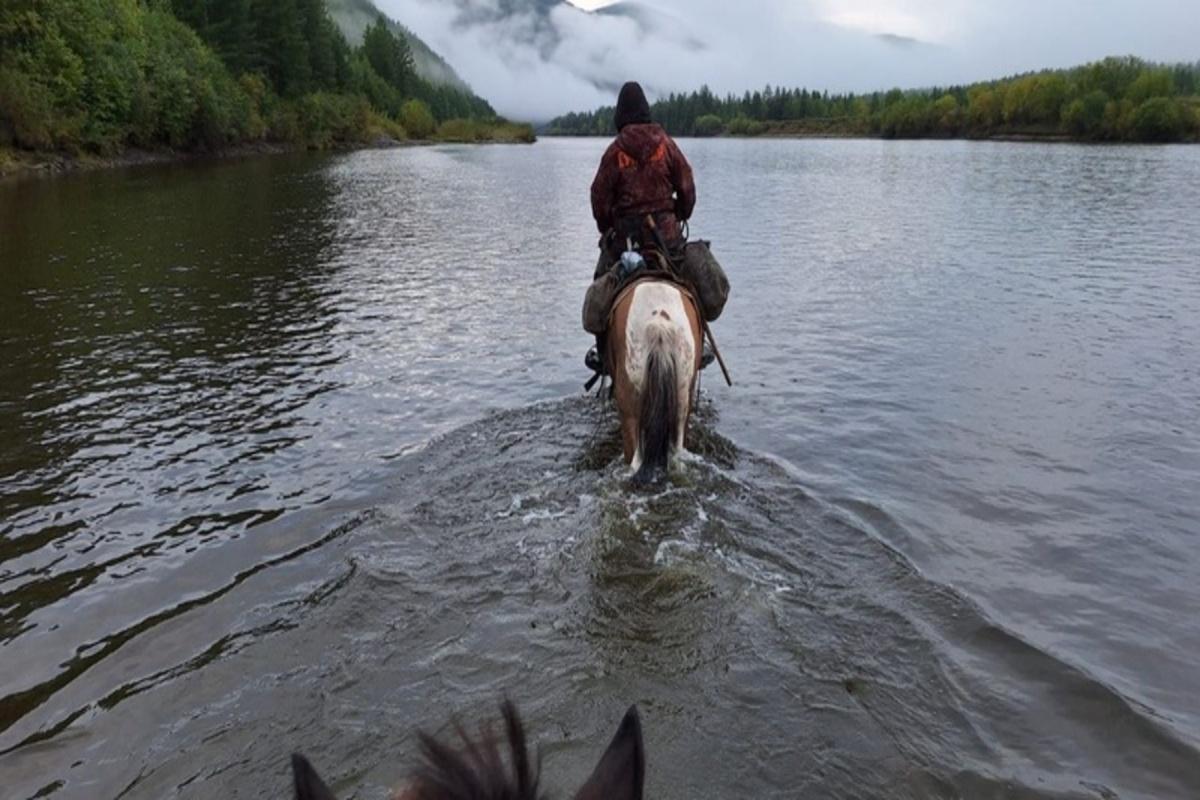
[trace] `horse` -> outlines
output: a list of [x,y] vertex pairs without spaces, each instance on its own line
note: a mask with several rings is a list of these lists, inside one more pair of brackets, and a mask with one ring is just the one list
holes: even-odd
[[[395,800],[547,800],[547,796],[539,790],[540,764],[537,756],[531,760],[524,729],[516,709],[508,700],[501,705],[508,762],[490,728],[484,728],[478,737],[472,738],[459,725],[455,725],[460,747],[453,747],[423,733],[419,734],[422,762],[409,784],[395,796]],[[575,800],[643,800],[645,762],[641,726],[636,706],[631,706],[624,716],[613,738],[588,779],[575,795]],[[304,755],[292,754],[295,800],[337,800]]]
[[612,307],[606,351],[613,385],[612,392],[620,420],[624,458],[634,471],[633,482],[642,484],[652,482],[667,469],[671,457],[683,448],[702,356],[702,327],[699,309],[691,293],[667,278],[647,277],[633,282],[617,296]]

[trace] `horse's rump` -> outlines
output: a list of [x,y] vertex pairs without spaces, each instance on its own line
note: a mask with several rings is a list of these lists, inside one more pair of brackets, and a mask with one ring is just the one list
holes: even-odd
[[615,300],[611,321],[608,353],[614,385],[614,396],[621,418],[625,457],[643,479],[665,467],[671,452],[682,447],[700,355],[701,331],[697,304],[688,291],[674,282],[645,277],[625,288]]

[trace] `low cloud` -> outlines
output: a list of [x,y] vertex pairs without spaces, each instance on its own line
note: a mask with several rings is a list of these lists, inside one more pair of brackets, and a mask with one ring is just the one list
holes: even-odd
[[1200,39],[1200,18],[1189,0],[974,0],[749,0],[737,4],[721,0],[652,0],[611,4],[592,13],[556,0],[377,0],[379,6],[418,34],[504,115],[540,122],[567,111],[591,109],[614,101],[616,88],[625,80],[639,79],[653,97],[709,85],[716,93],[738,92],[771,84],[856,92],[966,82],[1045,67],[1066,66],[1112,54],[1134,54],[1154,60],[1195,60]]

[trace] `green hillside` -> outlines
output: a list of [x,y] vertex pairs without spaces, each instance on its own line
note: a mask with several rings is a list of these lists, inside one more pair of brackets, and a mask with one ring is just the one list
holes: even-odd
[[353,145],[380,138],[531,139],[530,129],[500,121],[486,101],[456,87],[433,83],[418,74],[406,40],[380,19],[365,28],[361,44],[352,47],[327,13],[323,0],[6,0],[0,7],[0,165],[22,151],[110,156],[129,148],[207,151],[262,142],[318,148]]
[[[410,30],[396,21],[388,19],[393,32],[401,34],[407,39],[417,73],[434,84],[445,84],[466,90],[467,86],[448,63]],[[370,0],[326,0],[326,5],[333,20],[349,42],[356,45],[361,43],[364,31],[382,14]]]

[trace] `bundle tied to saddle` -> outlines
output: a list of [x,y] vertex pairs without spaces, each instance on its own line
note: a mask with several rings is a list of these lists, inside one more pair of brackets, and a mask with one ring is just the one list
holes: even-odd
[[[721,314],[728,298],[730,287],[725,273],[713,255],[708,241],[700,240],[686,243],[671,252],[663,254],[669,261],[671,276],[683,283],[695,297],[704,322],[715,321]],[[625,275],[619,268],[619,259],[615,259],[603,247],[594,280],[586,293],[583,309],[583,326],[590,334],[601,335],[607,330],[612,305],[623,286],[639,274]]]

